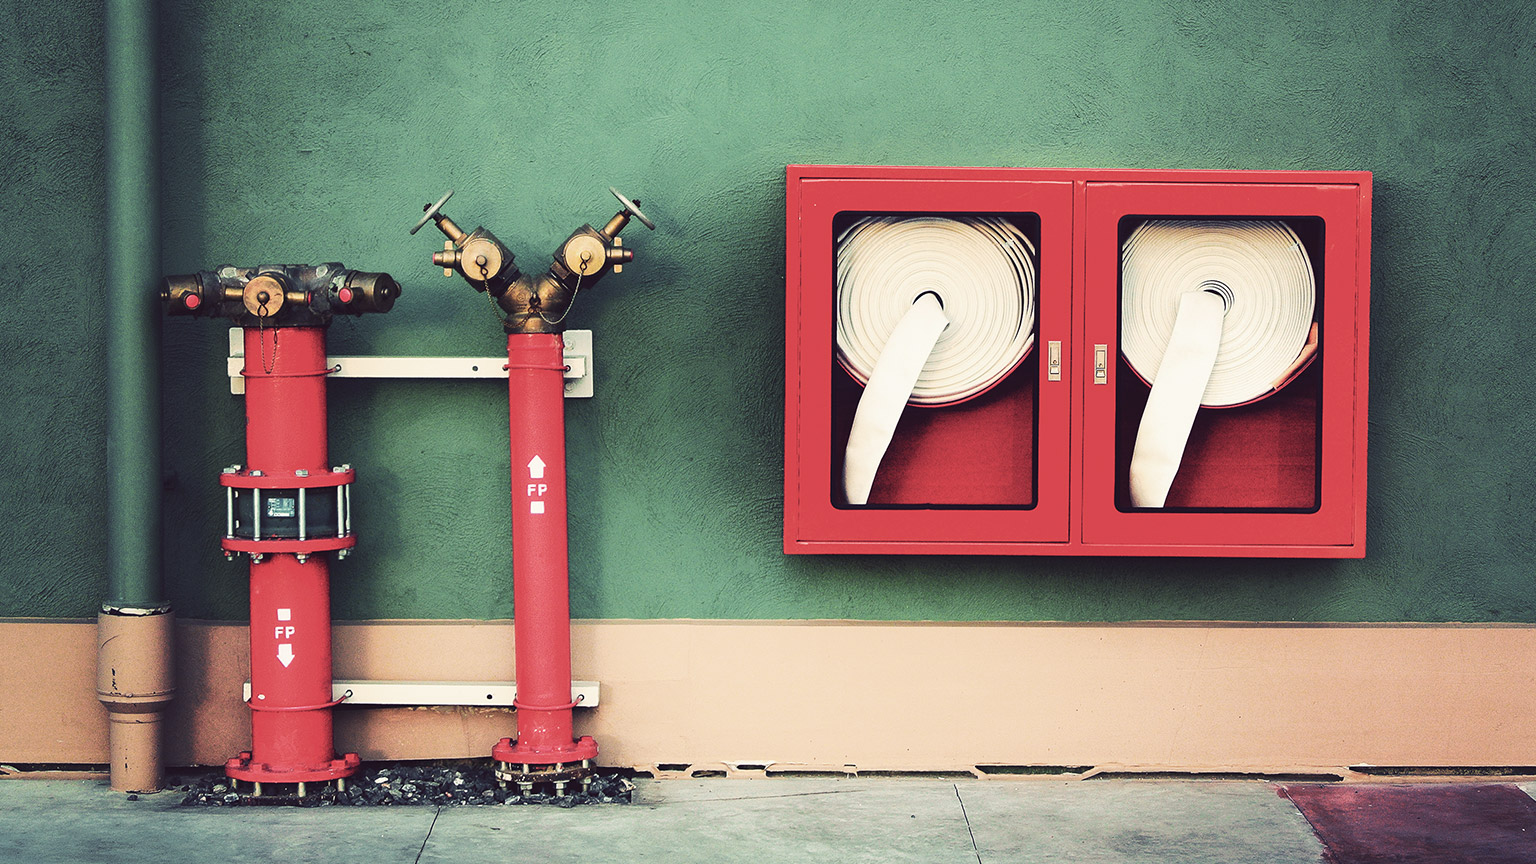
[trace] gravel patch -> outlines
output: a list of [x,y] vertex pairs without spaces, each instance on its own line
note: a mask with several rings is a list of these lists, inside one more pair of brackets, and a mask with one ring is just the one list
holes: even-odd
[[589,804],[629,804],[634,787],[625,771],[595,769],[589,787],[582,792],[578,783],[569,784],[573,794],[555,795],[536,790],[527,795],[520,794],[516,783],[502,790],[489,765],[392,764],[366,767],[347,780],[343,793],[319,783],[305,785],[314,791],[300,799],[295,784],[263,784],[263,797],[251,797],[248,783],[238,792],[225,774],[217,772],[180,777],[172,788],[185,793],[182,806],[227,807],[261,805],[318,806],[474,806],[547,805],[569,808]]

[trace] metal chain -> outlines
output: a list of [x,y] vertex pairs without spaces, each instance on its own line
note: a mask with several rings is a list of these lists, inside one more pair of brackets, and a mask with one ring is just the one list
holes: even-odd
[[[533,295],[530,305],[538,316],[547,323],[557,325],[563,322],[570,312],[581,286],[584,273],[578,271],[575,285],[565,311],[559,318],[553,319],[547,317],[539,306],[537,295]],[[499,323],[506,327],[509,319],[501,315],[497,299],[487,288],[485,292],[493,313]],[[487,282],[489,276],[487,266],[480,263],[481,283]],[[582,261],[583,267],[590,261],[590,254],[584,256]]]
[[271,315],[267,311],[266,303],[261,303],[258,307],[257,313],[258,325],[258,337],[262,366],[265,374],[271,375],[275,369],[278,350],[278,333],[280,328],[274,328],[273,348],[271,365],[267,365],[264,332],[264,321]]
[[500,323],[505,327],[507,324],[507,319],[500,314],[499,307],[496,298],[487,291],[485,293],[490,303],[493,314]]
[[[535,311],[545,323],[557,325],[563,322],[573,308],[576,297],[579,291],[584,273],[578,270],[576,282],[569,301],[564,312],[556,319],[551,319],[545,316],[541,308],[535,307]],[[583,253],[582,265],[583,269],[590,260],[590,253]]]
[[[502,325],[504,329],[507,325],[507,319],[500,314],[499,307],[496,297],[492,295],[487,285],[485,293],[491,305],[493,314]],[[487,265],[483,264],[477,264],[480,270],[482,283],[487,282],[489,275]]]

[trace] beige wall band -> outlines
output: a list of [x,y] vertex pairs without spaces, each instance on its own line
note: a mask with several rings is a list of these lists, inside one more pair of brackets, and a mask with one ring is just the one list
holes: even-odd
[[[605,766],[773,764],[773,769],[966,770],[981,764],[1093,766],[1098,769],[1274,772],[1339,769],[1348,765],[1495,766],[1528,764],[1536,746],[1536,726],[1520,721],[1536,712],[1536,626],[1205,624],[985,624],[692,621],[577,621],[572,631],[575,675],[603,682],[602,707],[576,715],[577,733],[603,736]],[[22,621],[0,621],[0,639],[12,649],[0,663],[0,763],[104,763],[107,715],[97,703],[92,677],[95,628],[90,622]],[[178,691],[164,722],[167,765],[218,764],[249,740],[248,713],[239,699],[248,661],[245,625],[184,621],[178,624]],[[492,680],[506,677],[513,646],[508,622],[357,622],[335,627],[335,675],[361,679]],[[338,709],[336,744],[367,759],[482,758],[488,742],[508,733],[505,709],[445,708]],[[926,735],[936,721],[961,734]]]

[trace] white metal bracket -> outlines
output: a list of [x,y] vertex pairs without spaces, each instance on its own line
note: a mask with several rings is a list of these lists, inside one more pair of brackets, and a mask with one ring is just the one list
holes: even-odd
[[[327,361],[332,378],[419,378],[426,379],[479,378],[507,380],[506,357],[395,357],[373,356],[328,356]],[[565,372],[565,397],[570,398],[591,398],[593,394],[593,339],[591,330],[568,330],[563,333]],[[244,366],[244,332],[242,328],[230,328],[227,373],[230,379],[230,392],[239,395],[245,393]]]
[[[516,682],[482,682],[367,680],[334,680],[332,684],[332,700],[344,699],[340,705],[373,706],[462,706],[513,707],[516,696]],[[572,699],[579,708],[593,708],[599,706],[599,683],[594,681],[572,681]],[[243,686],[243,699],[248,702],[252,699],[252,684],[247,680]]]

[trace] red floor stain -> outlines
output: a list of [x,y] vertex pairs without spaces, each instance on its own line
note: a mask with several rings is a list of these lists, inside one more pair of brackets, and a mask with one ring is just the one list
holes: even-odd
[[1513,785],[1441,785],[1379,786],[1287,785],[1278,792],[1293,802],[1305,816],[1325,846],[1327,860],[1336,864],[1405,864],[1428,861],[1437,864],[1513,864],[1536,861],[1536,801]]

